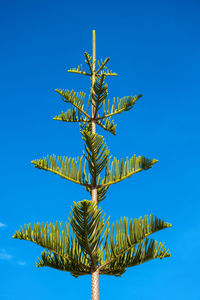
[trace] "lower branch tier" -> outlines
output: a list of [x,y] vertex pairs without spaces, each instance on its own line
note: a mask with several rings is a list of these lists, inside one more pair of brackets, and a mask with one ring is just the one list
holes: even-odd
[[30,241],[44,248],[40,258],[37,264],[38,267],[48,266],[60,270],[69,272],[76,277],[83,275],[90,274],[98,270],[99,274],[120,276],[125,272],[126,268],[139,265],[152,259],[169,257],[170,255],[164,244],[148,238],[151,234],[171,226],[171,224],[165,222],[152,215],[137,219],[122,218],[110,227],[109,222],[109,218],[105,221],[105,215],[99,207],[96,211],[96,205],[90,201],[84,200],[75,204],[70,215],[69,223],[58,222],[54,225],[50,223],[42,224],[38,223],[31,228],[31,224],[26,225],[14,234],[14,238]]

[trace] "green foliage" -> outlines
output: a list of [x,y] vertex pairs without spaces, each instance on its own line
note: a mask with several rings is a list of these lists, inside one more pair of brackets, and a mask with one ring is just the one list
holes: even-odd
[[90,274],[95,270],[99,269],[100,274],[121,276],[126,268],[140,264],[155,258],[162,258],[171,256],[168,250],[164,247],[164,243],[158,243],[153,240],[148,241],[147,236],[172,225],[152,216],[133,220],[126,218],[122,218],[110,227],[108,220],[105,220],[105,215],[100,208],[96,208],[96,205],[90,201],[84,200],[80,202],[75,203],[69,220],[69,224],[60,222],[54,225],[50,223],[42,224],[38,223],[31,228],[31,224],[26,225],[14,234],[13,238],[30,241],[46,249],[42,254],[36,266],[41,267],[46,266],[69,272],[76,277],[81,275]]
[[54,117],[53,120],[55,120],[67,122],[87,122],[89,121],[88,118],[84,117],[74,106],[72,109],[69,109],[65,112],[63,112],[59,115]]
[[[84,71],[81,63],[77,68],[72,68],[67,72],[75,73],[88,76],[92,76],[93,72],[93,63],[91,62],[92,58],[87,52],[84,52],[85,58],[86,56],[85,62],[88,66],[89,68],[89,72]],[[111,58],[106,58],[103,62],[102,58],[100,61],[97,61],[98,68],[95,72],[96,77],[103,75],[108,76],[117,76],[117,74],[111,70],[108,70],[107,66],[106,68],[106,65],[110,59]],[[95,62],[96,64],[96,59]]]
[[82,64],[80,65],[76,68],[71,68],[73,69],[68,70],[68,72],[75,73],[83,75],[91,76],[93,74],[85,72],[82,67]]
[[[54,117],[53,120],[55,120],[67,122],[75,122],[84,123],[82,124],[88,123],[88,125],[91,121],[91,119],[92,118],[84,116],[87,114],[88,109],[88,105],[90,102],[90,96],[89,99],[85,113],[85,115],[82,113],[84,106],[80,107],[80,110],[79,110],[75,107],[74,107],[71,109],[69,109],[65,112],[61,111],[63,112],[59,115]],[[97,126],[98,125],[109,132],[115,135],[116,133],[116,124],[114,124],[114,121],[109,118],[104,118],[106,119],[101,119],[96,121]],[[74,101],[70,102],[71,103]]]
[[80,113],[89,119],[90,119],[90,117],[87,112],[89,106],[90,98],[88,100],[86,112],[84,109],[84,104],[85,94],[82,92],[77,93],[72,90],[71,91],[67,90],[56,89],[55,91],[62,96],[62,99],[64,102],[72,104]]
[[105,67],[108,62],[110,59],[108,56],[103,62],[102,58],[100,61],[97,61],[98,67],[99,67],[97,71],[94,73],[99,74],[100,72],[101,70],[101,72],[105,70]]
[[122,255],[122,253],[126,252],[135,245],[151,234],[158,231],[171,226],[172,225],[159,219],[156,216],[154,219],[152,214],[150,217],[146,216],[144,218],[140,217],[139,219],[132,220],[124,217],[119,220],[120,221],[112,224],[110,236],[110,243],[108,243],[108,236],[106,239],[106,260],[114,259],[118,257],[118,255]]
[[135,174],[144,170],[147,170],[153,166],[159,160],[153,159],[148,159],[142,156],[138,156],[138,157],[135,156],[130,159],[126,158],[126,160],[122,159],[121,158],[120,162],[114,157],[112,162],[109,160],[105,170],[105,176],[102,180],[100,185],[101,187],[111,185],[121,181]]
[[90,70],[90,74],[92,75],[93,71],[93,63],[91,62],[92,58],[92,56],[91,56],[86,52],[84,52],[85,57],[86,57],[85,61],[87,65],[88,65]]
[[92,98],[95,104],[95,109],[94,118],[96,118],[97,111],[100,110],[101,107],[106,98],[107,98],[108,94],[108,86],[109,85],[105,84],[105,75],[103,74],[98,77],[97,77],[93,87],[92,90]]
[[27,225],[25,224],[23,229],[21,226],[20,230],[15,233],[13,237],[22,240],[30,241],[48,250],[47,252],[42,252],[42,260],[39,259],[38,267],[47,266],[60,269],[71,272],[72,275],[77,274],[77,272],[88,274],[90,270],[90,264],[87,258],[81,250],[81,248],[77,240],[74,235],[70,224],[58,222],[54,225],[47,222],[45,225],[40,223],[34,224],[33,229],[31,228],[31,224]]
[[43,251],[41,254],[41,258],[38,258],[38,262],[36,264],[37,267],[49,267],[53,268],[57,270],[70,272],[72,276],[76,277],[77,278],[78,276],[90,274],[90,266],[87,266],[86,260],[85,258],[85,263],[83,264],[78,261],[71,260],[66,258],[62,255],[59,255],[49,251]]
[[126,270],[126,268],[136,266],[156,258],[160,258],[161,259],[166,257],[170,257],[171,255],[164,245],[164,243],[159,243],[159,245],[157,241],[151,239],[150,241],[146,238],[131,248],[127,251],[118,255],[118,256],[106,262],[105,263],[104,265],[100,266],[100,274],[109,275],[121,276]]
[[139,95],[137,96],[126,96],[120,99],[118,97],[117,99],[113,98],[113,101],[111,107],[110,106],[110,101],[108,98],[107,103],[105,99],[102,103],[103,113],[102,117],[98,114],[96,119],[99,120],[110,117],[123,112],[123,111],[127,111],[131,109],[135,105],[136,101],[140,99],[142,96],[143,95]]
[[37,159],[30,162],[35,165],[36,168],[46,170],[58,175],[65,179],[84,186],[90,186],[90,176],[86,174],[86,160],[85,160],[83,165],[83,156],[75,158],[58,156],[54,155],[48,156],[47,154],[47,157],[43,157],[43,159]]
[[107,219],[106,223],[104,219],[105,215],[101,218],[102,212],[100,208],[97,209],[95,203],[91,203],[91,201],[84,201],[77,203],[74,202],[74,207],[71,214],[70,223],[83,252],[88,254],[90,256],[92,265],[92,269],[97,269],[97,263],[96,261],[98,257],[98,252],[103,240],[103,236],[102,234],[107,224],[108,220]]
[[100,174],[107,164],[108,160],[109,152],[108,148],[104,140],[103,136],[101,136],[97,134],[92,134],[87,130],[84,129],[80,132],[82,133],[83,139],[85,142],[85,147],[86,153],[83,151],[84,156],[88,163],[89,167],[90,173],[96,182],[96,177]]
[[117,76],[117,74],[113,72],[111,71],[113,70],[108,70],[107,65],[106,67],[107,62],[111,59],[110,58],[106,58],[103,62],[102,58],[100,61],[97,61],[98,67],[99,67],[95,73],[98,76],[96,77],[104,75],[105,76]]
[[[58,175],[65,179],[81,185],[85,186],[89,192],[92,187],[92,184],[95,184],[100,194],[106,191],[105,187],[106,187],[119,182],[135,174],[144,170],[147,170],[153,166],[158,160],[154,159],[147,159],[141,156],[135,156],[130,159],[126,158],[125,162],[122,158],[120,162],[114,156],[112,164],[108,158],[109,152],[108,148],[104,142],[104,138],[97,134],[90,134],[90,132],[86,130],[81,130],[85,144],[86,153],[83,151],[85,158],[84,165],[83,162],[83,156],[75,158],[52,155],[31,161],[35,166],[36,168],[46,170]],[[101,180],[100,174],[103,170],[105,168],[105,177]],[[90,174],[87,175],[86,170],[86,162],[88,162]],[[95,181],[91,184],[90,173]],[[103,199],[101,197],[100,201]]]
[[[115,135],[117,127],[111,117],[133,108],[136,102],[143,95],[133,96],[127,96],[120,98],[113,99],[111,104],[108,98],[108,87],[105,82],[106,76],[114,76],[118,75],[107,68],[108,59],[97,61],[98,68],[95,72],[94,64],[96,63],[89,54],[85,52],[85,61],[90,71],[84,71],[82,65],[68,70],[71,72],[92,77],[92,86],[90,94],[85,104],[85,93],[58,89],[56,91],[65,103],[70,104],[71,108],[54,117],[54,120],[79,123],[85,149],[83,156],[75,158],[52,155],[31,161],[36,168],[46,170],[58,175],[65,179],[81,185],[91,194],[95,188],[97,192],[97,202],[93,203],[87,200],[75,203],[69,218],[69,223],[58,222],[54,225],[50,223],[43,224],[26,225],[14,234],[13,238],[30,241],[46,249],[38,259],[37,266],[41,268],[45,266],[69,272],[76,277],[92,273],[99,269],[99,274],[120,276],[125,272],[126,268],[138,265],[152,259],[171,256],[164,244],[148,238],[148,236],[160,230],[170,227],[171,225],[151,215],[132,220],[124,217],[111,226],[100,208],[96,207],[98,203],[106,198],[106,194],[110,186],[123,180],[141,171],[150,169],[158,160],[154,159],[148,159],[141,156],[117,160],[116,156],[112,160],[103,136],[96,134],[92,134],[91,128],[97,125]],[[90,116],[91,104],[93,112]],[[85,171],[87,166],[89,172]]]
[[[112,71],[108,71],[106,65],[109,60],[109,57],[104,61],[98,62],[99,69],[95,72],[96,78],[93,88],[91,88],[91,94],[90,94],[86,105],[86,109],[84,108],[85,104],[84,105],[85,94],[82,92],[78,93],[73,91],[57,89],[55,91],[61,95],[64,102],[69,103],[73,105],[73,109],[69,109],[65,112],[63,112],[59,115],[54,117],[54,120],[57,120],[67,122],[79,122],[83,124],[92,122],[92,118],[89,114],[88,109],[93,100],[94,110],[94,117],[96,124],[106,130],[115,135],[116,133],[116,125],[111,118],[111,116],[122,113],[124,111],[128,111],[133,107],[135,103],[142,95],[134,96],[127,96],[120,99],[118,97],[115,102],[115,97],[110,110],[110,99],[107,100],[108,92],[108,87],[105,83],[105,77],[111,75],[117,75],[116,73],[112,73]],[[93,72],[92,70],[93,66],[91,62],[91,58],[88,53],[85,52],[86,62],[89,67],[91,73],[87,73],[82,70],[82,65],[76,69],[70,70],[68,71],[72,72],[92,76]],[[99,113],[102,109],[103,114]]]
[[108,131],[114,135],[116,135],[116,125],[112,119],[111,121],[111,117],[109,118],[101,119],[96,121],[96,124],[103,128],[104,129]]

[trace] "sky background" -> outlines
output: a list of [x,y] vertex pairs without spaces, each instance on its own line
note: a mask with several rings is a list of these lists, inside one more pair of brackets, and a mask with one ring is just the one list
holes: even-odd
[[84,62],[84,50],[92,54],[92,29],[96,30],[97,59],[111,57],[108,67],[120,75],[108,79],[109,97],[144,94],[133,109],[116,117],[117,127],[117,137],[102,131],[113,155],[121,158],[135,154],[158,159],[159,163],[150,170],[142,172],[110,188],[107,199],[100,205],[113,222],[121,216],[138,217],[151,213],[173,224],[172,228],[167,229],[152,236],[159,241],[164,241],[172,254],[171,258],[151,261],[135,268],[131,268],[120,278],[100,276],[100,299],[133,299],[138,300],[149,299],[160,300],[173,299],[177,300],[200,299],[199,254],[200,245],[199,200],[199,158],[200,138],[199,134],[200,84],[200,4],[199,0],[137,1],[89,1],[1,0],[0,15],[1,45],[0,66],[1,116],[0,120],[1,136],[1,199],[0,222],[0,300],[17,300],[90,299],[90,276],[75,279],[68,273],[61,272],[48,268],[36,268],[35,263],[42,249],[31,243],[12,239],[12,235],[23,223],[62,220],[67,220],[73,201],[88,199],[88,195],[82,187],[66,181],[50,173],[35,169],[30,163],[31,159],[39,158],[48,154],[79,156],[83,148],[78,125],[52,121],[54,116],[69,108],[54,91],[55,87],[89,93],[90,89],[88,77],[67,73],[67,69]]

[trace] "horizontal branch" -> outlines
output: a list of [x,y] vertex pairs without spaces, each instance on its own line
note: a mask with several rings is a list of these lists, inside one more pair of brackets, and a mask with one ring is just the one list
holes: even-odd
[[32,231],[31,224],[27,225],[26,223],[24,226],[24,230],[22,228],[13,235],[13,238],[29,241],[34,243],[52,252],[56,255],[58,255],[64,259],[68,260],[72,262],[78,266],[90,269],[89,267],[81,262],[83,259],[82,253],[79,250],[79,255],[77,255],[77,247],[81,248],[80,247],[75,239],[70,236],[69,231],[69,225],[65,224],[63,229],[63,223],[61,222],[57,223],[56,221],[56,225],[45,223],[47,224],[41,223],[43,224],[37,223],[34,227]]
[[[114,268],[116,273],[116,268],[124,272],[127,267],[142,263],[145,261],[140,259],[142,258],[149,259],[149,253],[151,257],[150,259],[160,257],[160,258],[170,256],[169,251],[163,248],[164,244],[160,243],[156,250],[157,245],[156,241],[151,240],[147,248],[148,241],[147,237],[152,234],[161,230],[171,227],[171,224],[151,215],[149,217],[147,216],[132,220],[127,218],[120,218],[119,223],[117,220],[116,224],[112,223],[111,231],[107,235],[105,239],[105,261],[99,266],[99,270],[106,270],[106,266],[110,265],[112,270]],[[138,251],[143,255],[138,259]]]
[[92,72],[91,74],[84,71],[83,72],[82,64],[76,68],[71,68],[73,69],[68,70],[68,72],[75,73],[83,75],[92,76]]
[[59,115],[54,117],[53,120],[55,120],[67,122],[90,122],[90,120],[84,116],[84,118],[79,110],[78,112],[76,108],[71,109],[73,110],[69,109],[65,112],[61,111],[63,112]]
[[111,71],[113,70],[109,70],[106,68],[107,69],[102,71],[98,74],[96,75],[99,76],[104,75],[107,76],[118,76],[118,74],[114,72]]
[[90,117],[84,109],[84,105],[83,103],[85,98],[85,94],[82,92],[79,93],[75,92],[72,89],[71,91],[67,90],[56,89],[55,91],[63,97],[62,99],[64,102],[72,104],[76,109],[77,109],[84,115],[89,119],[90,119]]
[[46,253],[44,250],[41,254],[42,259],[37,258],[39,262],[36,263],[36,266],[39,267],[49,267],[58,270],[63,271],[67,271],[71,273],[71,275],[75,277],[76,278],[80,276],[85,275],[91,274],[91,272],[90,267],[88,267],[82,266],[67,260],[58,255],[51,253]]
[[[98,270],[100,271],[100,274],[109,275],[121,276],[125,271],[126,268],[136,266],[151,260],[153,259],[160,258],[160,259],[171,256],[170,252],[166,248],[164,243],[159,243],[159,245],[157,241],[150,239],[152,240],[145,239],[145,240],[138,244],[137,247],[130,248],[130,249],[120,254],[106,262],[103,265],[99,266]],[[113,273],[114,270],[114,275]]]
[[110,160],[105,170],[105,176],[102,180],[100,185],[96,187],[98,188],[111,185],[119,182],[135,174],[144,170],[148,170],[150,168],[156,163],[159,161],[155,159],[146,159],[146,158],[142,156],[138,156],[138,157],[135,156],[130,159],[126,158],[125,163],[123,159],[122,158],[120,162],[116,158],[114,158],[110,166]]
[[82,161],[83,157],[79,158],[71,158],[59,156],[52,155],[52,156],[43,157],[43,159],[39,159],[31,161],[31,163],[35,165],[36,168],[46,170],[58,175],[63,178],[80,185],[82,185],[86,187],[91,187],[91,185],[89,181],[89,175],[87,176],[85,169],[86,163],[86,159],[82,168]]
[[127,111],[131,109],[134,105],[137,100],[143,96],[141,95],[137,95],[139,96],[127,96],[120,99],[118,97],[116,102],[114,97],[113,102],[113,103],[110,110],[109,105],[109,100],[108,98],[107,104],[108,108],[106,110],[105,105],[105,101],[103,104],[103,109],[104,113],[103,116],[99,116],[95,119],[98,120],[100,120],[106,118],[122,113],[123,111]]

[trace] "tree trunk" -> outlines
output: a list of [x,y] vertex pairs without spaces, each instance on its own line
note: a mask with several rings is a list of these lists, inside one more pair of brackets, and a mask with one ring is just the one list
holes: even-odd
[[[94,272],[93,272],[91,276],[91,299],[94,300],[99,300],[99,272],[98,270]],[[93,88],[95,81],[95,69],[96,51],[96,43],[95,30],[93,30],[93,65],[92,84],[92,88]],[[96,204],[96,208],[97,206],[97,192],[96,183],[97,182],[93,181],[97,179],[92,178],[92,182],[93,186],[92,191],[92,202]],[[93,119],[95,114],[95,103],[93,98],[92,101],[92,134],[95,134],[96,132],[96,121]]]
[[94,300],[99,300],[99,270],[95,271],[91,276],[91,288],[92,292],[91,299]]

